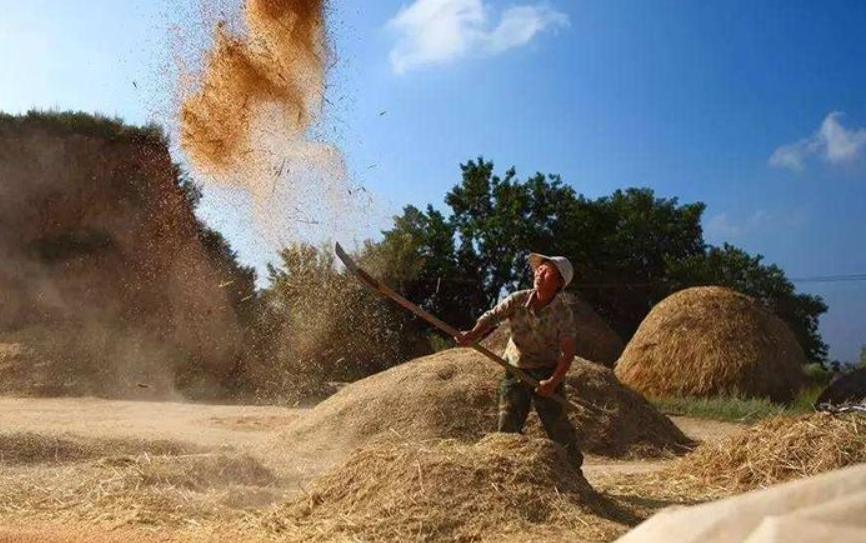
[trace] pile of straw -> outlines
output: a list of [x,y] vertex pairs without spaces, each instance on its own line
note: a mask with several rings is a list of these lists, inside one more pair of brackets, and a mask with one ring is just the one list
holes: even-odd
[[464,349],[452,349],[411,361],[346,386],[289,425],[284,435],[285,441],[310,448],[331,451],[346,451],[362,446],[385,442],[402,442],[449,438],[470,442],[480,439],[484,433],[495,430],[497,411],[495,400],[498,372],[484,357]]
[[[647,458],[683,453],[692,448],[693,442],[668,418],[659,412],[641,395],[621,384],[610,369],[584,360],[576,359],[566,379],[568,396],[599,407],[606,411],[585,410],[568,414],[576,429],[581,448],[586,452],[611,457]],[[533,414],[528,430],[531,435],[546,435]]]
[[616,374],[622,382],[649,397],[696,397],[733,396],[747,398],[768,398],[773,402],[788,403],[795,397],[803,381],[802,369],[805,359],[803,351],[785,323],[747,296],[719,287],[698,287],[681,291],[660,302],[644,320],[617,363]]
[[276,510],[268,522],[269,527],[287,541],[366,541],[389,542],[421,541],[481,541],[495,539],[510,534],[519,534],[525,541],[543,540],[546,524],[559,533],[589,539],[607,539],[622,528],[609,519],[616,517],[609,506],[569,464],[563,450],[547,440],[536,440],[517,435],[490,435],[473,446],[451,440],[435,442],[424,445],[378,445],[357,451],[342,465],[316,481],[308,494]]
[[[575,324],[576,354],[580,357],[606,366],[612,367],[623,351],[624,343],[618,335],[592,308],[589,304],[570,294],[562,294],[573,313]],[[510,337],[510,329],[508,323],[504,322],[482,342],[486,347],[500,354],[504,351]]]
[[[497,429],[497,386],[504,372],[486,358],[468,349],[452,349],[412,361],[347,386],[291,424],[282,438],[290,443],[328,454],[344,454],[352,449],[372,444],[451,439],[472,443]],[[609,369],[578,359],[568,377],[569,395],[595,403],[610,412],[571,413],[583,451],[609,456],[654,456],[681,449],[689,443],[686,437],[665,417],[640,396],[620,384]],[[544,435],[533,412],[529,418],[528,432],[534,435]]]
[[742,491],[760,488],[841,468],[866,461],[866,416],[855,413],[840,415],[813,413],[796,417],[782,416],[765,420],[748,429],[745,433],[722,440],[701,445],[691,454],[680,460],[674,469],[675,476],[694,481],[702,486],[713,487],[726,491]]

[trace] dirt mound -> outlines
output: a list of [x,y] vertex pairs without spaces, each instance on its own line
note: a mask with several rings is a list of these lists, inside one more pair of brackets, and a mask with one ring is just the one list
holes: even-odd
[[623,383],[649,397],[690,396],[694,397],[733,396],[748,398],[767,398],[776,402],[790,402],[801,387],[803,379],[804,352],[785,323],[745,295],[720,287],[697,287],[681,291],[660,302],[643,321],[617,363],[616,374]]
[[[576,326],[575,336],[576,342],[576,354],[582,358],[610,367],[614,364],[623,352],[624,344],[615,331],[594,311],[590,305],[571,294],[562,294],[565,298],[573,313]],[[504,322],[482,342],[488,348],[498,353],[503,353],[510,338],[510,329],[508,323]]]
[[552,442],[515,435],[494,434],[472,446],[449,440],[425,445],[373,446],[356,452],[342,465],[316,481],[306,497],[291,502],[274,513],[270,526],[291,541],[329,541],[353,538],[370,541],[479,541],[517,532],[531,540],[534,530],[543,529],[546,524],[555,525],[558,532],[569,531],[596,536],[610,528],[609,522],[594,515],[611,516],[604,503],[584,479],[571,468],[563,450]]
[[814,413],[797,417],[783,416],[765,420],[753,426],[742,434],[716,442],[701,445],[691,454],[680,460],[674,470],[675,475],[695,481],[702,486],[716,486],[728,491],[741,491],[766,487],[786,481],[810,476],[866,461],[866,416],[854,413],[841,415]]
[[[482,356],[468,349],[452,349],[412,361],[347,386],[289,426],[282,439],[314,449],[344,451],[374,443],[447,439],[474,442],[497,428],[497,385],[503,371]],[[606,455],[654,455],[664,451],[677,450],[690,442],[666,417],[656,411],[648,402],[619,383],[609,369],[584,361],[576,361],[568,378],[569,394],[596,403],[610,410],[611,414],[572,414],[583,451]],[[531,414],[528,433],[543,435],[536,415]]]
[[[0,272],[0,343],[24,345],[0,364],[3,393],[127,395],[140,381],[164,397],[173,395],[177,380],[222,379],[233,368],[241,332],[225,285],[226,277],[205,245],[190,202],[180,184],[165,141],[158,129],[127,126],[118,121],[84,114],[34,112],[22,117],[0,116]],[[27,387],[30,375],[44,376],[44,381]]]

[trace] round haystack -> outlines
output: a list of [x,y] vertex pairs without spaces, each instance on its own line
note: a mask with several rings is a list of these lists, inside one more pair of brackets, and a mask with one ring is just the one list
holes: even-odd
[[866,402],[866,368],[859,368],[846,373],[835,380],[823,390],[815,402],[815,405],[819,407],[834,406],[841,406],[853,404],[858,404]]
[[[480,354],[468,349],[450,349],[406,363],[347,386],[290,424],[283,438],[291,442],[333,454],[376,443],[454,439],[473,443],[497,428],[497,387],[503,371]],[[572,413],[571,418],[575,425],[582,449],[586,452],[610,456],[653,456],[681,450],[690,443],[671,421],[657,411],[643,398],[619,383],[610,369],[578,359],[567,378],[571,397],[594,403],[606,409],[607,413]],[[529,435],[544,435],[533,412],[527,426]]]
[[806,477],[860,463],[866,462],[866,415],[855,413],[836,415],[824,413],[811,413],[795,417],[780,416],[767,419],[751,427],[743,433],[715,442],[706,442],[680,460],[674,469],[674,474],[694,481],[704,487],[715,487],[727,491],[742,491],[765,487],[791,480]]
[[307,495],[276,510],[267,523],[285,539],[297,542],[347,540],[394,542],[415,541],[480,541],[515,532],[538,537],[526,540],[543,540],[545,526],[555,526],[557,532],[578,531],[599,534],[617,530],[613,523],[595,515],[612,516],[609,507],[568,463],[564,450],[551,442],[517,435],[494,434],[471,446],[450,440],[421,445],[373,446],[356,451],[345,463],[314,482]]
[[[618,335],[592,308],[589,304],[569,293],[560,295],[565,298],[573,313],[576,327],[576,354],[580,357],[610,367],[614,364],[623,352],[624,344]],[[510,328],[507,322],[503,323],[483,340],[481,344],[498,353],[503,353],[510,338]]]
[[731,290],[719,287],[696,287],[677,292],[656,305],[641,324],[617,364],[616,374],[622,382],[649,397],[694,397],[735,396],[745,398],[768,398],[775,402],[786,403],[792,401],[802,384],[805,359],[802,349],[784,322],[763,308],[751,298]]

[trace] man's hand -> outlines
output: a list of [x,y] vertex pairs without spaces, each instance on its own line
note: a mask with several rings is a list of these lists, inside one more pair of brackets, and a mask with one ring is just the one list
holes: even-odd
[[473,330],[460,332],[458,335],[454,335],[454,340],[459,346],[464,347],[471,345],[476,339],[476,335]]
[[548,398],[552,397],[555,393],[556,388],[558,384],[553,378],[549,378],[547,379],[541,380],[535,390],[536,393],[543,397]]

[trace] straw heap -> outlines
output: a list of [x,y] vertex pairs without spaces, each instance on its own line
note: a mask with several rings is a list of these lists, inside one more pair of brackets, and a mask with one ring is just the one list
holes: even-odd
[[681,291],[660,302],[644,320],[617,363],[616,374],[623,383],[649,397],[693,397],[730,396],[749,398],[767,398],[776,402],[791,402],[803,382],[802,367],[805,361],[804,352],[785,323],[745,295],[720,287],[698,287]]
[[810,476],[866,461],[866,416],[859,414],[832,415],[823,413],[813,413],[797,417],[781,416],[765,420],[748,429],[745,433],[718,442],[701,445],[691,454],[683,458],[673,470],[677,476],[693,480],[702,485],[717,487],[729,491],[742,491],[765,487],[791,480]]
[[609,506],[570,466],[562,449],[546,440],[537,440],[517,435],[491,435],[472,446],[450,440],[430,443],[425,446],[407,445],[379,445],[359,450],[343,465],[317,480],[307,496],[291,502],[274,513],[268,524],[286,540],[297,541],[483,541],[517,533],[525,540],[544,539],[545,523],[555,527],[555,532],[597,539],[621,529],[608,519],[615,517]]
[[[472,443],[497,429],[497,385],[503,371],[479,354],[467,349],[451,349],[406,363],[349,385],[291,424],[283,436],[284,441],[327,454],[339,453],[371,444],[450,439]],[[607,412],[571,413],[582,448],[587,452],[611,456],[653,456],[683,449],[690,442],[668,419],[656,411],[645,399],[620,384],[608,368],[577,359],[568,377],[569,394],[604,408]],[[532,435],[544,435],[535,414],[531,414],[526,431]]]

